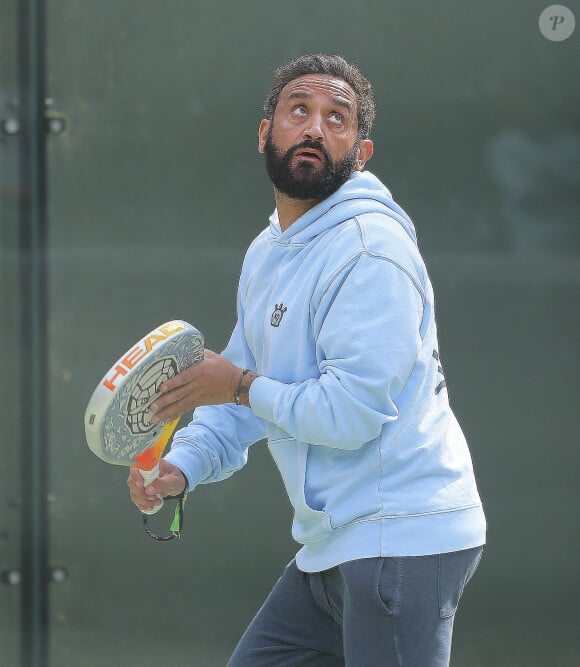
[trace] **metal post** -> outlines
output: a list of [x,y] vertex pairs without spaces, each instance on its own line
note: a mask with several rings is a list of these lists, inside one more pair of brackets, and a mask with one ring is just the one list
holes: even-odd
[[46,238],[46,188],[45,123],[45,0],[19,0],[19,43],[20,83],[19,100],[21,115],[20,148],[21,228],[20,244],[21,278],[21,403],[22,425],[21,464],[22,514],[21,554],[21,667],[45,667],[48,663],[48,533],[46,503],[47,491],[47,295]]

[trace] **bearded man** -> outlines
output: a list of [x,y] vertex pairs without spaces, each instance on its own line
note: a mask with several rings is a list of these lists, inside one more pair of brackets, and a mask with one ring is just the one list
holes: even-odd
[[205,360],[165,382],[163,394],[151,408],[156,422],[173,419],[193,409],[193,421],[175,435],[171,450],[162,462],[160,478],[145,488],[139,474],[132,470],[128,482],[132,500],[140,510],[151,510],[163,497],[192,491],[197,485],[226,479],[246,463],[248,446],[266,437],[294,510],[292,533],[300,548],[241,639],[229,663],[229,667],[375,667],[384,666],[441,667],[449,665],[453,622],[460,596],[478,564],[485,539],[485,520],[466,440],[451,409],[439,353],[432,286],[418,248],[414,226],[386,187],[364,167],[374,152],[370,136],[375,110],[371,85],[358,69],[340,56],[306,55],[276,70],[257,138],[274,190],[276,206],[269,225],[249,247],[243,264],[237,296],[237,323],[225,350],[219,355],[207,349]]

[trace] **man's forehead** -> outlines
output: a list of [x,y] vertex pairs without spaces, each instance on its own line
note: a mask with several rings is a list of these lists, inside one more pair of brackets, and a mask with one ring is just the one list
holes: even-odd
[[319,93],[327,93],[338,100],[341,100],[356,109],[357,100],[355,92],[350,85],[343,80],[339,78],[324,74],[307,74],[296,78],[288,83],[281,91],[280,98],[281,99],[302,95],[306,96]]

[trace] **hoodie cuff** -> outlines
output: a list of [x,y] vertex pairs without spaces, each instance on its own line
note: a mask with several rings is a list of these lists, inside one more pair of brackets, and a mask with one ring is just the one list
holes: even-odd
[[163,458],[180,469],[186,480],[186,492],[189,493],[204,479],[205,471],[205,464],[201,455],[193,447],[190,452],[184,447],[178,447],[169,451]]
[[252,383],[250,387],[249,398],[250,408],[255,415],[269,422],[275,423],[274,412],[274,407],[278,404],[279,397],[286,387],[284,383],[262,376],[258,376]]

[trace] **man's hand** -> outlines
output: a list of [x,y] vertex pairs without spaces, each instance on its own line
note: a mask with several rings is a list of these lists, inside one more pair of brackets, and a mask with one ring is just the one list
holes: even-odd
[[127,482],[130,492],[130,496],[132,501],[140,510],[145,511],[151,510],[160,503],[158,495],[163,497],[180,495],[185,489],[187,482],[185,477],[179,468],[161,458],[160,465],[160,472],[159,476],[155,481],[145,488],[143,478],[137,468],[132,466]]
[[204,360],[193,365],[163,383],[160,388],[162,394],[149,408],[154,415],[152,419],[153,423],[173,420],[201,405],[212,405],[233,402],[235,392],[242,370],[224,357],[206,349]]

